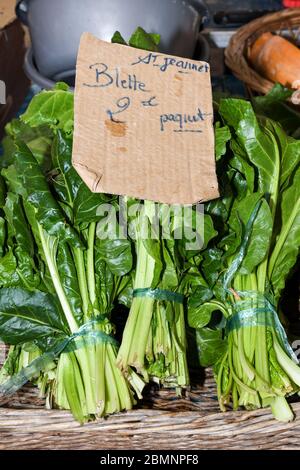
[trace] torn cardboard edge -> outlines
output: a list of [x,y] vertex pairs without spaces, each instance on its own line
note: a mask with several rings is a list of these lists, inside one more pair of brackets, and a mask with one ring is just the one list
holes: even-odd
[[[84,33],[81,39],[77,61],[75,96],[74,138],[72,159],[74,168],[92,191],[121,195],[171,204],[192,204],[217,198],[219,195],[215,164],[212,93],[209,73],[199,73],[205,63],[105,42],[88,33]],[[172,120],[174,110],[186,120],[183,127]],[[144,106],[154,95],[157,101],[157,106]],[[160,65],[167,61],[171,64],[162,73]],[[151,55],[149,63],[138,60]],[[162,126],[162,117],[171,116],[166,121]],[[181,69],[186,63],[188,67],[188,72]]]

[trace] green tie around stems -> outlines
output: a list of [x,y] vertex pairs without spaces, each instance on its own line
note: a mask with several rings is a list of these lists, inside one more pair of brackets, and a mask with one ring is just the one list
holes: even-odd
[[[227,319],[226,329],[227,333],[243,328],[259,326],[267,326],[275,329],[279,336],[283,347],[297,365],[299,362],[293,350],[290,345],[285,331],[278,317],[277,312],[270,299],[266,296],[254,291],[237,291],[238,296],[242,299],[244,299],[234,303],[232,307],[233,309],[233,315]],[[257,306],[253,307],[253,302]]]
[[181,293],[174,292],[167,290],[158,289],[146,288],[138,288],[140,289],[135,289],[133,292],[133,297],[148,297],[152,298],[156,300],[161,300],[179,303],[182,304],[184,303],[184,297]]
[[85,323],[73,334],[64,338],[49,351],[43,354],[32,362],[0,386],[0,396],[8,396],[12,395],[16,392],[31,379],[39,375],[43,370],[63,353],[67,353],[75,351],[88,345],[94,345],[105,342],[111,344],[118,345],[118,342],[114,338],[102,331],[98,331],[94,329],[94,326],[103,322],[104,316],[102,315]]

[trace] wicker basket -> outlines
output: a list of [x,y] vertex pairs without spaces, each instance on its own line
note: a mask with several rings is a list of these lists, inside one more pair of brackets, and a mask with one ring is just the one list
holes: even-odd
[[78,450],[124,450],[128,449],[143,450],[179,450],[224,449],[229,450],[256,449],[299,449],[300,419],[300,402],[292,405],[296,415],[295,422],[287,424],[276,422],[267,408],[249,412],[245,411],[221,413],[218,406],[215,384],[211,371],[207,371],[201,375],[198,371],[194,378],[192,388],[184,398],[179,399],[174,390],[160,390],[156,387],[149,387],[139,408],[125,413],[121,413],[81,426],[73,418],[67,411],[46,410],[44,400],[39,398],[37,389],[28,385],[5,402],[0,403],[0,450],[53,450],[73,449]]
[[274,85],[274,83],[263,77],[251,67],[247,59],[249,48],[260,35],[266,32],[272,32],[286,36],[286,35],[297,41],[300,34],[300,8],[296,8],[282,11],[267,15],[253,21],[241,28],[233,35],[225,52],[225,58],[226,64],[240,80],[244,82],[250,89],[262,94],[266,94]]

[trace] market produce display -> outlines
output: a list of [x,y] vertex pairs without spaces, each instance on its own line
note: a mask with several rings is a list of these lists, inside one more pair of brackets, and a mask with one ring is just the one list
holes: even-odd
[[[287,422],[294,418],[286,398],[300,391],[300,369],[281,322],[280,299],[287,279],[297,262],[300,244],[300,141],[296,139],[298,126],[282,102],[290,92],[277,84],[269,97],[258,99],[252,104],[246,100],[226,98],[215,104],[215,127],[216,157],[221,197],[206,204],[204,214],[193,206],[185,208],[186,218],[166,205],[91,192],[72,167],[73,95],[65,84],[58,84],[54,90],[42,92],[33,98],[25,114],[8,125],[1,162],[0,203],[0,339],[10,346],[9,354],[0,374],[0,395],[9,396],[29,381],[35,382],[47,399],[47,406],[69,409],[80,423],[131,408],[142,396],[144,385],[152,380],[164,387],[174,387],[179,395],[189,384],[189,347],[187,336],[197,342],[200,366],[213,366],[221,410],[243,407],[250,409],[270,406],[275,418]],[[129,310],[120,345],[116,340],[113,314],[121,305]],[[155,50],[159,41],[157,36],[148,36],[140,27],[129,44]],[[185,235],[178,237],[178,229],[202,241],[191,248]],[[114,220],[107,216],[107,206],[113,208]],[[125,42],[117,32],[113,40],[120,43]]]
[[[226,99],[221,101],[218,111],[221,120],[228,128],[229,149],[224,156],[217,155],[220,183],[224,196],[220,199],[207,204],[206,210],[213,217],[218,234],[211,247],[206,251],[201,273],[206,283],[206,289],[202,289],[201,295],[193,294],[189,301],[194,303],[189,310],[190,324],[196,328],[200,351],[200,360],[204,366],[214,364],[220,405],[223,410],[231,403],[236,410],[240,405],[250,409],[270,405],[274,416],[283,421],[292,420],[292,413],[287,404],[285,397],[297,392],[300,384],[299,366],[278,317],[278,303],[288,275],[296,263],[299,249],[300,225],[300,142],[286,135],[280,126],[275,122],[255,114],[251,104],[244,100]],[[221,327],[212,329],[209,325],[215,312],[221,312],[226,322],[224,338]]]

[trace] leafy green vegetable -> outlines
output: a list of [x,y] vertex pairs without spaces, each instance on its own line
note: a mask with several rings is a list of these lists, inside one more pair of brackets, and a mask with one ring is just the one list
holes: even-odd
[[151,51],[158,52],[158,47],[160,43],[160,34],[148,33],[142,28],[138,27],[132,35],[129,40],[128,44],[127,43],[122,36],[119,31],[115,32],[111,40],[112,43],[116,43],[124,45],[130,45],[132,47],[146,50]]
[[[195,237],[204,238],[204,243],[200,244],[198,249],[189,251],[187,247],[187,239],[176,240],[176,232],[182,223],[181,219],[176,214],[172,215],[168,226],[170,230],[169,237],[164,237],[149,238],[151,228],[155,227],[155,221],[159,212],[159,227],[156,226],[156,234],[162,233],[164,228],[163,223],[171,209],[161,204],[156,208],[154,203],[145,200],[142,209],[135,219],[128,222],[135,228],[133,233],[134,237],[137,261],[134,283],[134,293],[129,315],[124,331],[122,343],[118,354],[117,363],[121,370],[126,372],[129,366],[134,367],[143,377],[144,381],[153,380],[166,386],[187,387],[189,382],[186,353],[187,344],[185,326],[183,302],[172,299],[175,294],[189,292],[193,283],[193,271],[197,257],[202,250],[216,233],[208,216],[203,216],[203,233],[195,233]],[[193,213],[191,217],[185,218],[195,222],[197,215]],[[189,271],[188,279],[181,273]]]
[[[37,378],[39,386],[58,407],[70,409],[78,421],[83,422],[93,417],[131,408],[134,404],[133,389],[140,398],[144,382],[130,369],[127,380],[115,366],[117,347],[112,338],[114,329],[109,319],[114,303],[129,284],[132,267],[131,243],[126,239],[105,240],[96,238],[96,225],[102,218],[101,205],[115,200],[110,196],[91,193],[72,166],[71,160],[72,144],[73,96],[64,86],[60,85],[54,90],[36,95],[24,116],[10,127],[10,156],[7,152],[7,166],[1,170],[4,178],[2,204],[4,215],[1,225],[2,255],[0,266],[0,338],[13,345],[22,345],[17,349],[12,349],[2,374],[0,390],[9,393],[24,383],[24,378]],[[36,134],[45,145],[33,146],[33,139]],[[35,346],[34,352],[29,357],[25,349],[34,342]],[[45,129],[45,142],[41,129]],[[74,349],[65,351],[66,345]]]
[[126,41],[124,39],[119,31],[116,31],[113,36],[111,40],[112,43],[117,43],[123,45],[127,45]]
[[[218,110],[224,126],[217,125],[216,134],[219,182],[222,193],[221,199],[207,204],[206,208],[219,232],[214,245],[203,254],[204,260],[199,266],[199,279],[206,279],[207,285],[196,302],[190,297],[188,317],[190,325],[196,328],[201,365],[214,365],[218,389],[219,403],[223,411],[231,401],[235,409],[241,406],[252,408],[270,406],[276,418],[288,422],[294,417],[283,397],[297,392],[300,385],[300,368],[293,362],[292,353],[276,313],[280,296],[288,275],[296,262],[300,245],[300,195],[299,191],[300,142],[287,136],[279,124],[261,115],[256,115],[250,103],[235,99],[225,99],[220,101]],[[275,95],[283,90],[274,89],[271,95],[258,101],[265,109],[276,100]],[[230,150],[227,145],[228,136],[226,126],[230,129]],[[224,321],[228,324],[224,330]]]
[[68,331],[61,314],[61,310],[56,298],[50,294],[37,291],[33,292],[18,288],[7,288],[0,290],[0,337],[5,342],[13,345],[20,344],[58,333],[62,334]]
[[255,111],[259,114],[264,115],[280,123],[287,133],[292,135],[300,129],[300,115],[295,108],[290,105],[287,101],[291,96],[293,92],[291,89],[283,87],[283,86],[277,83],[267,95],[255,97],[253,100],[253,104]]
[[72,93],[67,92],[66,88],[62,87],[58,84],[52,91],[43,91],[34,98],[29,105],[28,108],[21,118],[22,121],[33,128],[40,126],[47,126],[51,129],[60,129],[67,133],[72,132],[74,117],[73,106],[74,98]]

